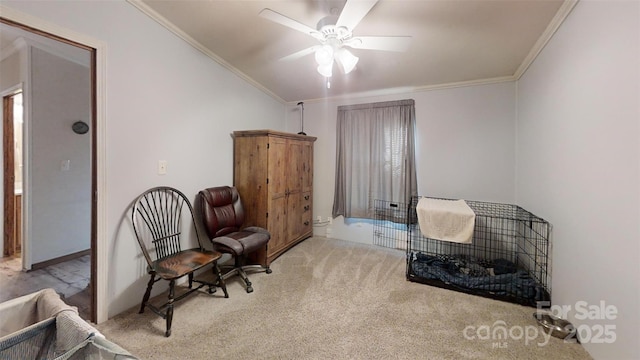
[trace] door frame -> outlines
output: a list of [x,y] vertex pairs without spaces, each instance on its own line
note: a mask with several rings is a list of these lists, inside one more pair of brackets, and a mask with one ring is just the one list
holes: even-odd
[[[108,246],[106,232],[106,90],[105,82],[106,76],[106,45],[101,41],[13,9],[0,4],[0,22],[43,36],[47,37],[89,50],[92,54],[92,83],[93,87],[92,102],[92,135],[94,140],[92,158],[92,199],[91,278],[92,306],[91,320],[97,324],[108,320]],[[28,214],[28,208],[23,211]]]

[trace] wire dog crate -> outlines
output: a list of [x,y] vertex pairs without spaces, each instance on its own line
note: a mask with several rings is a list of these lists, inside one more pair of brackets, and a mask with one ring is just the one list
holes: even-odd
[[374,235],[372,244],[389,248],[400,249],[407,250],[408,235],[409,233],[407,225],[408,208],[405,203],[387,201],[375,199],[374,204],[374,224],[373,229]]
[[468,244],[437,240],[424,237],[421,233],[417,218],[416,207],[420,197],[414,197],[405,216],[408,235],[406,276],[408,280],[506,301],[532,306],[540,304],[549,304],[551,294],[550,285],[551,281],[549,267],[549,245],[550,223],[515,205],[474,201],[465,201],[475,214],[475,224],[472,242]]

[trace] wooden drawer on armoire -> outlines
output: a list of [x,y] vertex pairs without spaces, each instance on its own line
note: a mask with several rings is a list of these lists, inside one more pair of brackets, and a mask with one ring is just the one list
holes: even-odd
[[307,232],[312,230],[312,203],[311,192],[304,192],[302,198],[302,225],[304,229],[303,233],[307,233]]

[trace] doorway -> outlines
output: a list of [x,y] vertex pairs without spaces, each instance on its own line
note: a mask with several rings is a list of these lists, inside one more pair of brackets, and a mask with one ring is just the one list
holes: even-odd
[[[17,34],[27,42],[27,76],[23,76],[24,89],[20,92],[26,104],[24,142],[24,181],[17,185],[15,149],[15,129],[6,126],[17,99],[12,94],[3,97],[3,146],[6,150],[4,156],[4,238],[3,255],[21,256],[21,267],[27,271],[23,274],[32,274],[80,258],[86,259],[88,286],[85,290],[89,309],[86,319],[97,323],[96,242],[97,185],[96,174],[96,49],[0,17],[0,35]],[[85,115],[75,115],[66,120],[69,124],[57,124],[52,128],[52,122],[56,115],[51,111],[53,103],[60,108],[65,107],[65,114],[57,119],[67,116],[70,105],[57,98],[44,99],[42,94],[61,95],[69,93],[76,83],[67,88],[58,89],[51,87],[62,83],[56,74],[64,74],[68,79],[69,69],[84,65],[87,72],[81,76],[87,85],[86,90],[72,97],[74,101],[79,98],[83,99]],[[87,245],[70,244],[69,233],[64,233],[64,228],[83,229],[81,236]],[[74,132],[73,123],[83,122],[90,131],[81,133]],[[60,214],[75,214],[82,217],[82,221],[71,221]],[[40,74],[37,91],[33,91],[34,73]],[[55,66],[65,67],[63,72],[49,67],[50,61],[55,61]],[[82,188],[82,199],[73,199],[78,188]],[[45,71],[31,71],[31,66],[44,66]],[[19,202],[16,201],[16,189],[24,191]],[[69,148],[71,143],[83,143],[83,148]],[[76,174],[79,169],[84,169],[81,182]],[[48,165],[49,172],[42,173],[43,164]],[[53,244],[53,238],[61,239],[59,244]],[[70,53],[60,49],[71,48]],[[46,117],[47,126],[41,125]],[[79,208],[77,202],[83,202]],[[11,233],[19,235],[11,237]],[[13,149],[13,155],[8,154]],[[60,236],[50,236],[56,233]]]
[[22,228],[21,224],[22,214],[22,143],[23,103],[22,88],[12,91],[7,95],[3,97],[3,129],[4,199],[4,238],[3,257],[16,258],[21,269]]

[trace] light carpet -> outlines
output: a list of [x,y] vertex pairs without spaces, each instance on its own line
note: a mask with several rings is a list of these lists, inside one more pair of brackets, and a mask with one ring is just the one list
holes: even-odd
[[[591,359],[581,345],[551,337],[548,342],[532,315],[535,309],[407,281],[405,277],[405,252],[315,236],[299,244],[272,262],[272,274],[259,273],[249,274],[255,291],[248,295],[237,276],[226,281],[230,296],[226,300],[220,290],[212,295],[200,292],[178,303],[175,309],[171,337],[164,338],[165,321],[149,310],[142,314],[137,314],[138,306],[96,326],[106,337],[142,359],[450,359]],[[499,338],[500,331],[493,331],[501,325],[507,329],[507,336]],[[540,330],[534,339],[533,330]]]

